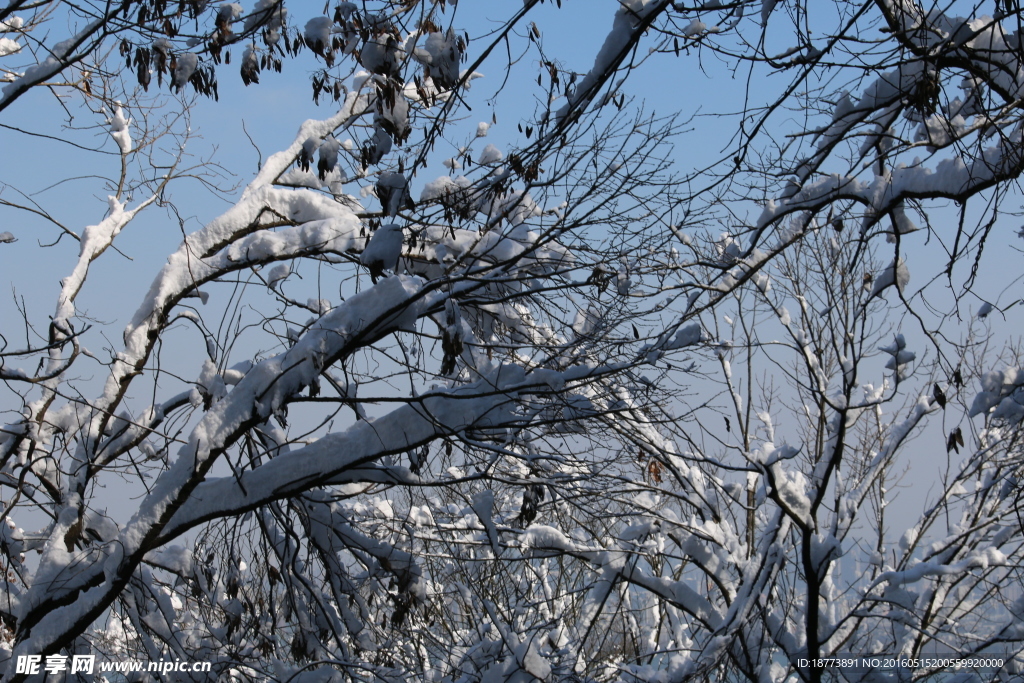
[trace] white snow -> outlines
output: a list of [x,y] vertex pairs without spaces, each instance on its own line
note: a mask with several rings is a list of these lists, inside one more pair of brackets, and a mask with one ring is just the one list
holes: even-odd
[[447,175],[439,177],[433,181],[428,182],[424,187],[421,193],[420,200],[422,202],[445,198],[471,186],[471,182],[463,176],[459,176],[454,179]]
[[625,56],[627,47],[642,24],[642,20],[651,12],[657,10],[662,3],[650,1],[631,0],[622,2],[615,14],[612,27],[594,60],[594,64],[567,99],[567,103],[555,114],[556,120],[562,120],[574,109],[587,105],[597,96],[599,87]]
[[909,270],[902,258],[896,258],[888,267],[874,277],[874,282],[870,295],[866,301],[870,301],[876,297],[881,295],[886,289],[895,285],[898,292],[902,295],[910,279]]
[[[263,26],[263,38],[270,45],[275,45],[280,41],[281,33],[287,19],[287,9],[275,0],[257,0],[252,11],[246,19],[245,26],[245,31],[251,31],[259,20],[264,19]],[[266,18],[268,11],[270,16]]]
[[359,56],[359,63],[370,72],[375,74],[390,75],[396,74],[400,68],[404,57],[404,53],[402,47],[389,32],[371,37],[364,43]]
[[288,277],[291,272],[291,264],[283,263],[274,266],[267,277],[267,282],[272,289],[277,289],[280,283]]
[[12,15],[0,22],[0,32],[14,32],[20,30],[25,26],[25,22],[23,18],[16,15]]
[[336,169],[338,162],[338,155],[340,148],[340,144],[332,135],[323,140],[318,149],[319,154],[318,173],[321,180],[324,180],[327,174]]
[[15,40],[4,37],[0,37],[0,57],[5,57],[15,53],[21,50],[21,45]]
[[492,490],[485,490],[473,496],[471,504],[472,509],[477,515],[487,534],[488,539],[495,556],[499,555],[501,551],[497,529],[493,520],[494,496]]
[[[878,640],[918,634],[910,610],[925,604],[942,577],[967,578],[1020,563],[1015,549],[998,549],[986,514],[948,532],[979,547],[954,557],[915,526],[901,544],[912,558],[887,547],[868,557],[885,587],[881,599],[862,590],[871,580],[825,566],[861,543],[847,535],[869,497],[881,496],[898,448],[937,406],[927,391],[902,422],[884,415],[918,390],[888,383],[852,389],[860,404],[833,389],[855,382],[857,353],[846,348],[829,367],[813,349],[820,299],[796,295],[784,278],[759,309],[789,327],[810,392],[827,396],[827,407],[808,400],[807,418],[827,427],[822,447],[830,453],[845,416],[875,410],[858,463],[823,481],[826,468],[783,440],[799,424],[780,412],[778,446],[771,411],[785,410],[785,396],[764,404],[726,387],[721,399],[761,419],[749,445],[734,431],[674,444],[690,427],[645,410],[643,398],[660,380],[614,374],[709,340],[702,324],[660,304],[636,323],[646,336],[663,324],[659,339],[636,355],[628,317],[660,273],[647,267],[680,268],[691,254],[637,251],[604,263],[610,291],[577,293],[581,278],[569,249],[549,239],[561,217],[510,187],[506,170],[482,169],[469,178],[442,176],[421,189],[438,224],[384,222],[367,236],[375,212],[341,190],[337,135],[374,120],[371,158],[392,149],[387,127],[403,122],[402,99],[388,110],[368,93],[348,96],[337,116],[304,124],[292,146],[267,160],[236,206],[188,237],[163,267],[127,328],[94,411],[75,404],[41,420],[0,429],[0,449],[19,441],[30,430],[59,430],[96,439],[73,454],[72,464],[124,442],[155,479],[130,523],[117,528],[69,495],[52,508],[56,518],[43,536],[0,529],[0,539],[15,551],[42,550],[32,589],[9,585],[0,608],[20,616],[43,600],[58,600],[18,647],[44,651],[89,609],[100,614],[121,586],[125,560],[215,518],[248,509],[267,523],[266,503],[301,494],[309,516],[267,530],[267,559],[298,575],[304,561],[322,561],[335,584],[306,588],[300,579],[286,586],[298,628],[336,633],[369,652],[385,646],[423,666],[415,675],[437,683],[454,668],[466,679],[528,681],[585,674],[588,633],[639,634],[642,646],[662,654],[613,661],[595,680],[681,680],[700,661],[721,659],[753,623],[756,649],[767,625],[776,657],[754,672],[776,683],[803,646],[796,541],[811,528],[811,558],[821,568],[823,652],[853,629],[847,608],[883,611]],[[286,304],[300,315],[283,320],[290,348],[232,366],[230,341],[204,333],[208,358],[187,378],[189,390],[136,412],[119,406],[134,373],[154,367],[155,341],[170,318],[203,322],[181,299],[214,290],[213,282],[257,269],[278,293],[298,261],[311,255],[350,273],[326,284],[346,297],[335,303],[311,287]],[[189,623],[188,595],[193,580],[217,611],[237,620],[253,608],[224,592],[223,580],[260,580],[237,556],[215,567],[181,548],[165,547],[149,552],[132,580],[146,590],[125,594],[125,612],[138,597],[148,635],[175,645],[191,638],[240,646],[221,625]],[[940,173],[905,167],[855,178],[807,176],[765,207],[764,220],[785,216],[776,234],[809,241],[821,227],[809,215],[837,192],[863,202],[872,220],[891,215],[897,237],[915,230],[898,192],[927,189]],[[435,324],[452,338],[466,339],[457,373],[391,385],[414,400],[349,409],[359,381],[340,379],[341,372],[399,350],[427,375]],[[734,235],[679,237],[715,274],[707,281],[683,281],[673,305],[691,310],[702,291],[714,307],[720,282],[737,283],[757,265],[752,282],[767,296],[776,265],[751,242],[749,255]],[[81,232],[80,252],[52,317],[55,339],[68,334],[86,272],[137,212],[125,198],[110,198],[107,213]],[[411,628],[422,629],[433,609],[463,609],[455,646],[425,650],[386,635],[400,631],[366,622],[406,595],[415,596]],[[985,374],[970,413],[1002,422],[977,436],[992,458],[1005,423],[1024,421],[1020,371],[1010,368]],[[271,420],[323,379],[336,380],[346,420],[297,437]],[[418,58],[442,88],[457,70],[462,48],[451,31],[424,35]],[[641,18],[666,2],[624,0],[596,65],[615,66],[614,48],[628,45]],[[550,526],[512,524],[524,482],[551,482]],[[1018,485],[985,467],[949,488],[966,511],[980,491],[992,502]],[[381,173],[375,188],[385,216],[395,217],[407,204],[416,174]],[[412,450],[443,439],[475,445],[487,461],[478,466],[466,452],[433,457],[418,475],[402,464]],[[562,492],[604,491],[605,474],[618,482],[600,528],[574,521],[585,509]],[[497,607],[483,598],[492,554],[518,563],[501,587],[512,599]],[[171,452],[154,425],[189,398],[196,409]],[[233,471],[234,437],[252,424],[262,444],[259,464]],[[910,270],[898,257],[869,286],[868,300],[907,287]],[[630,445],[607,471],[574,450],[590,441],[615,450],[614,434],[627,434]],[[384,71],[395,46],[371,24],[362,61]],[[900,377],[917,358],[900,334],[879,350]],[[299,670],[274,661],[275,678],[322,683],[337,674],[329,666]],[[31,474],[75,485],[76,469],[59,469],[43,448]],[[131,151],[130,119],[118,107],[105,124],[123,154]],[[70,551],[62,538],[81,517],[102,542]],[[840,99],[832,122],[841,128],[862,112],[868,95]],[[438,556],[417,567],[423,542],[473,558],[467,565]],[[554,272],[564,291],[555,307],[533,307]],[[755,500],[756,537],[752,547],[744,532],[746,493]],[[746,321],[741,312],[707,308],[703,323]],[[726,381],[732,381],[729,341],[692,355],[719,353]],[[299,154],[319,158],[319,176],[291,168]],[[609,333],[630,352],[624,361],[599,347]],[[158,572],[180,573],[188,583],[165,588],[152,580]],[[826,246],[822,258],[841,256],[848,234]],[[332,26],[307,27],[306,36],[335,40]],[[498,164],[502,151],[488,144],[479,163]],[[555,187],[534,194],[549,207],[561,200]],[[458,228],[451,214],[482,218],[472,229]],[[335,655],[309,643],[305,655],[325,662]],[[577,434],[533,423],[576,421]],[[254,615],[268,634],[281,626],[269,615]],[[709,30],[696,18],[683,33],[695,38]],[[222,462],[197,481],[194,472],[220,456]],[[581,85],[568,99],[584,106],[589,96]],[[357,276],[356,261],[372,271],[374,285]],[[824,490],[829,495],[811,518],[811,501]],[[704,386],[694,384],[693,406],[704,403]],[[600,430],[588,434],[585,419],[600,418]],[[781,301],[796,296],[795,321]],[[763,22],[777,3],[762,1]],[[359,393],[363,401],[375,401],[375,388]],[[27,448],[8,461],[25,465]],[[52,446],[34,433],[25,441]],[[265,558],[246,558],[254,570]]]
[[410,199],[408,180],[402,173],[390,172],[382,172],[375,186],[376,193],[381,203],[383,214],[389,217],[397,216],[399,211],[405,208]]
[[683,31],[683,35],[686,37],[694,37],[704,32],[707,28],[706,24],[698,19],[693,19],[687,27]]
[[130,118],[125,117],[121,106],[117,105],[112,116],[106,120],[110,128],[111,135],[117,144],[119,149],[122,154],[128,154],[132,148],[132,140],[129,126],[132,122]]
[[530,526],[523,534],[520,539],[521,546],[525,549],[572,551],[576,549],[576,544],[555,528],[548,526],[535,524]]
[[500,163],[504,158],[504,153],[493,144],[488,144],[482,151],[478,157],[477,163],[480,165],[490,165]]
[[[29,67],[3,87],[0,97],[1,105],[21,91],[43,82],[61,72],[66,65],[66,60],[73,57],[72,51],[83,39],[94,34],[104,23],[103,16],[85,25],[76,36],[56,43],[49,47],[48,54],[44,60]],[[6,25],[21,28],[23,19],[13,16]]]
[[307,44],[311,46],[319,46],[320,51],[326,49],[331,45],[331,31],[333,24],[332,18],[324,16],[310,18],[304,26],[303,37]]
[[388,224],[377,229],[360,257],[360,262],[378,276],[383,270],[396,270],[405,240],[404,232],[401,226],[396,224]]
[[198,66],[198,56],[190,52],[183,52],[176,55],[176,64],[172,76],[171,86],[181,90],[192,76]]
[[413,57],[424,65],[426,73],[440,90],[447,90],[453,87],[460,78],[460,65],[464,47],[462,39],[450,28],[446,33],[432,32],[427,35],[422,47],[416,47],[413,52]]
[[679,329],[672,340],[665,344],[663,347],[666,351],[682,348],[700,343],[706,339],[703,329],[699,323],[692,323]]

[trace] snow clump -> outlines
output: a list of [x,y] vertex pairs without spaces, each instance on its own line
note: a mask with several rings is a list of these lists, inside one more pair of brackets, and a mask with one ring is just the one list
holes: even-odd
[[112,116],[105,121],[110,127],[111,136],[117,144],[122,154],[127,154],[131,151],[132,145],[132,140],[129,128],[129,124],[133,121],[129,118],[125,117],[121,106],[117,105]]
[[487,165],[499,163],[503,160],[504,156],[502,151],[492,144],[488,144],[480,154],[477,163],[480,165]]

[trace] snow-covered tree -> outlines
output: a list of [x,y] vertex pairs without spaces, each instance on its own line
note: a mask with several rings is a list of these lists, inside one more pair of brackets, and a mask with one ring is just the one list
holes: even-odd
[[[431,149],[456,127],[468,81],[465,38],[446,27],[441,10],[421,16],[417,32],[344,4],[340,26],[363,25],[340,50],[349,68],[346,91],[332,116],[303,124],[290,147],[266,159],[226,212],[186,236],[132,306],[115,348],[92,352],[93,324],[77,305],[99,262],[143,210],[175,201],[174,183],[210,170],[185,164],[189,121],[156,123],[160,110],[112,104],[109,97],[85,101],[117,147],[107,211],[92,226],[61,231],[79,247],[46,328],[36,335],[34,311],[25,310],[25,346],[4,345],[2,378],[21,404],[19,416],[4,427],[0,455],[9,471],[4,516],[10,523],[4,614],[12,656],[96,651],[103,656],[212,661],[211,679],[320,676],[318,661],[358,676],[391,677],[418,670],[450,675],[463,665],[460,649],[483,669],[550,666],[529,639],[501,644],[475,612],[480,603],[452,604],[450,595],[489,553],[496,555],[557,500],[573,500],[578,484],[613,466],[619,476],[638,468],[618,465],[610,457],[634,432],[658,438],[641,409],[661,394],[637,378],[639,329],[656,323],[649,301],[636,294],[670,199],[666,140],[675,132],[672,121],[578,105],[529,125],[526,149],[503,151],[485,141],[487,124],[474,125],[467,144],[447,158]],[[110,491],[137,499],[134,514],[115,522]],[[414,645],[408,635],[444,623],[448,639]],[[495,44],[524,21],[521,12],[510,20]],[[17,527],[36,515],[41,528],[27,532]],[[107,376],[91,384],[87,366]],[[508,637],[526,638],[518,624]]]
[[[660,420],[677,451],[651,453],[658,476],[633,481],[618,495],[638,502],[622,509],[623,519],[611,543],[573,543],[572,553],[598,572],[590,590],[598,596],[617,595],[626,647],[620,661],[623,679],[666,680],[828,680],[839,660],[942,659],[952,655],[996,659],[1004,664],[962,674],[965,680],[1011,680],[1018,675],[1021,646],[1019,566],[1022,552],[1020,510],[1021,379],[1019,354],[966,356],[947,380],[923,336],[916,346],[900,330],[910,328],[875,297],[873,283],[888,266],[878,253],[825,227],[811,232],[759,269],[751,286],[738,288],[699,316],[712,343],[702,351],[702,381],[664,369],[662,381],[675,381],[682,391],[702,390],[687,412]],[[951,670],[942,664],[887,667],[841,665],[846,680],[942,680]],[[711,278],[724,240],[692,246],[706,258],[706,276]],[[837,660],[816,670],[809,659]],[[969,417],[987,416],[974,432]]]
[[205,0],[123,0],[112,2],[54,0],[10,0],[0,11],[0,99],[0,112],[37,87],[45,87],[59,95],[74,90],[93,98],[103,96],[96,86],[105,85],[104,76],[121,66],[126,80],[148,90],[152,83],[180,91],[188,85],[201,94],[216,98],[218,93],[216,65],[230,61],[232,47],[243,54],[238,62],[244,83],[257,82],[260,69],[281,69],[283,60],[298,53],[305,43],[299,35],[285,32],[287,13],[283,0],[259,0],[247,10],[238,2],[211,3]]
[[[610,8],[611,29],[586,72],[566,70],[534,18],[555,2],[495,3],[499,23],[464,27],[465,3],[419,0],[339,3],[292,30],[283,3],[9,3],[0,13],[1,112],[24,105],[38,85],[57,93],[77,128],[90,116],[114,156],[102,211],[71,227],[28,194],[0,193],[1,206],[49,219],[68,265],[50,310],[19,304],[20,317],[0,324],[2,542],[5,681],[32,678],[14,667],[17,656],[95,653],[102,659],[210,661],[212,671],[182,680],[679,681],[827,681],[823,657],[981,656],[1002,662],[962,681],[1020,676],[1022,643],[1020,479],[1024,373],[986,321],[1012,311],[1012,274],[990,291],[981,267],[1002,235],[1022,166],[1020,100],[1024,79],[1016,3],[964,8],[899,2],[682,2],[623,0]],[[146,89],[217,94],[215,70],[233,46],[245,85],[306,47],[317,61],[313,96],[329,107],[232,194],[211,164],[189,157],[194,132],[186,100],[161,100]],[[628,96],[704,66],[717,87],[743,71],[748,88],[737,113],[682,111],[693,134],[722,140],[720,159],[678,158],[672,146],[685,126],[638,111]],[[147,282],[124,285],[117,330],[80,304],[128,230],[158,208],[184,239]],[[540,102],[511,147],[491,142],[468,88],[486,64],[498,76],[494,104],[529,91]],[[231,198],[228,209],[188,231],[189,200],[173,188],[197,180]],[[949,674],[949,665],[844,669],[849,680],[924,680]],[[925,477],[911,460],[913,436],[939,441]],[[931,488],[892,515],[896,492],[910,478]],[[527,88],[516,79],[521,53],[540,69]],[[0,232],[0,256],[23,234]],[[114,513],[113,491],[132,509]]]

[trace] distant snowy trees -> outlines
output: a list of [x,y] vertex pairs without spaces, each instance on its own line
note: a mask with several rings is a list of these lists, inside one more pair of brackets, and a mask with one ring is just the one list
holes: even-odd
[[[66,262],[53,303],[22,303],[0,326],[0,547],[5,575],[0,599],[0,660],[5,680],[30,680],[18,656],[94,654],[103,660],[212,662],[207,681],[828,681],[827,658],[902,659],[896,666],[844,666],[847,681],[938,680],[954,671],[950,656],[986,660],[955,680],[1012,680],[1024,671],[1021,579],[1024,378],[1015,341],[996,326],[1017,312],[1017,272],[992,280],[984,266],[1018,239],[1007,223],[1019,206],[1024,59],[1015,4],[960,9],[904,2],[814,3],[623,1],[608,8],[611,28],[585,73],[564,69],[536,17],[541,0],[488,7],[485,27],[456,2],[339,2],[293,26],[284,3],[128,2],[119,3],[11,2],[0,11],[0,112],[28,105],[27,92],[46,87],[80,127],[88,119],[105,142],[103,204],[74,226],[4,177],[1,215],[38,220],[39,248],[12,222],[0,235],[0,260],[16,253]],[[264,159],[219,215],[188,229],[194,209],[172,189],[194,180],[216,188],[216,167],[185,154],[193,134],[186,98],[161,100],[156,92],[219,94],[216,77],[232,50],[246,86],[306,49],[317,61],[312,93],[328,113],[302,124],[290,146]],[[183,238],[147,281],[122,284],[116,323],[95,318],[83,302],[136,223],[163,208],[158,218]],[[689,101],[677,119],[640,112],[628,97],[702,65],[723,90],[746,78],[744,105],[702,119]],[[529,97],[541,103],[509,146],[492,140],[504,100]],[[467,90],[486,65],[497,103],[484,117]],[[703,145],[718,138],[720,158],[676,153],[674,142]],[[537,67],[526,87],[510,76],[523,60]]]

